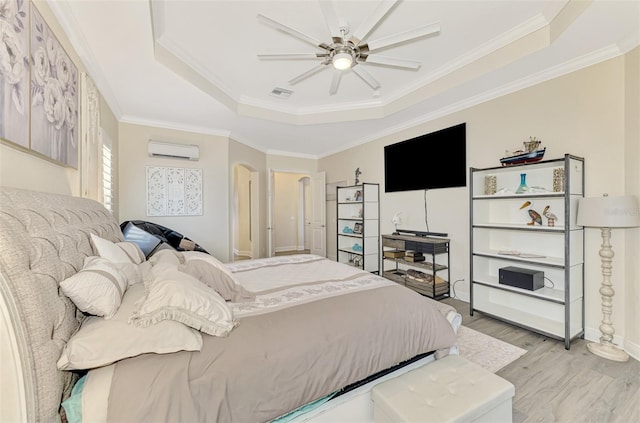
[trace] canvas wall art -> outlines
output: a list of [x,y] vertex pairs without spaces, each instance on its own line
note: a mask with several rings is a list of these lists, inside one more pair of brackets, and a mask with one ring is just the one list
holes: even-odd
[[29,117],[30,113],[29,100],[29,69],[30,65],[29,56],[29,0],[6,0],[0,2],[0,138],[24,148],[29,148]]
[[78,72],[77,68],[35,7],[31,7],[31,42],[30,47],[32,64],[31,75],[31,149],[36,152],[72,168],[78,168]]

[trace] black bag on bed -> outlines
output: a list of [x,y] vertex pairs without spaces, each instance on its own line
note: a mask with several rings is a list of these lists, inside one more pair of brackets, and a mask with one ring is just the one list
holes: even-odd
[[198,251],[210,254],[198,244],[176,231],[158,224],[151,222],[139,220],[123,221],[120,226],[126,241],[135,242],[142,250],[147,258],[164,243],[179,251]]

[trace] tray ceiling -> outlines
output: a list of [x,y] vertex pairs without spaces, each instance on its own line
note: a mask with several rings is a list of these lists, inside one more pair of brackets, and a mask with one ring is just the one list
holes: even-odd
[[[399,1],[370,33],[367,40],[378,39],[431,23],[440,23],[441,33],[384,49],[380,55],[421,62],[419,70],[409,70],[365,63],[361,64],[381,85],[375,91],[351,70],[344,71],[337,94],[329,95],[333,70],[322,71],[292,86],[288,81],[319,63],[315,60],[259,60],[259,53],[314,53],[320,50],[257,19],[259,13],[325,42],[332,40],[319,1],[176,1],[93,1],[48,2],[119,121],[225,135],[266,152],[313,157],[322,157],[496,97],[622,54],[639,44],[640,1]],[[377,8],[379,1],[332,1],[339,22],[353,31]],[[290,96],[275,96],[274,89],[291,91]]]

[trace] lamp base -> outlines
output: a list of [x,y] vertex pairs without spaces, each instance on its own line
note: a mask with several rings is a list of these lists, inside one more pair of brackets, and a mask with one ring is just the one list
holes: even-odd
[[598,356],[611,360],[621,362],[625,362],[629,360],[629,355],[624,351],[611,344],[605,344],[592,342],[587,344],[587,347],[590,352]]

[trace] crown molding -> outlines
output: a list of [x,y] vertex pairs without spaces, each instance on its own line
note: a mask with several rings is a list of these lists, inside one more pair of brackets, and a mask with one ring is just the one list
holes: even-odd
[[124,116],[118,121],[121,123],[138,125],[166,129],[175,130],[200,134],[230,138],[230,131],[222,130],[199,126],[187,125],[181,123],[175,122],[161,121],[132,116]]
[[419,118],[404,122],[398,125],[392,126],[372,137],[365,137],[347,144],[340,148],[322,154],[317,158],[324,158],[367,143],[407,130],[411,129],[429,122],[495,99],[565,75],[619,56],[625,53],[618,46],[614,44],[566,62],[560,65],[549,68],[530,76],[505,84],[498,88],[481,93],[445,107],[440,108]]

